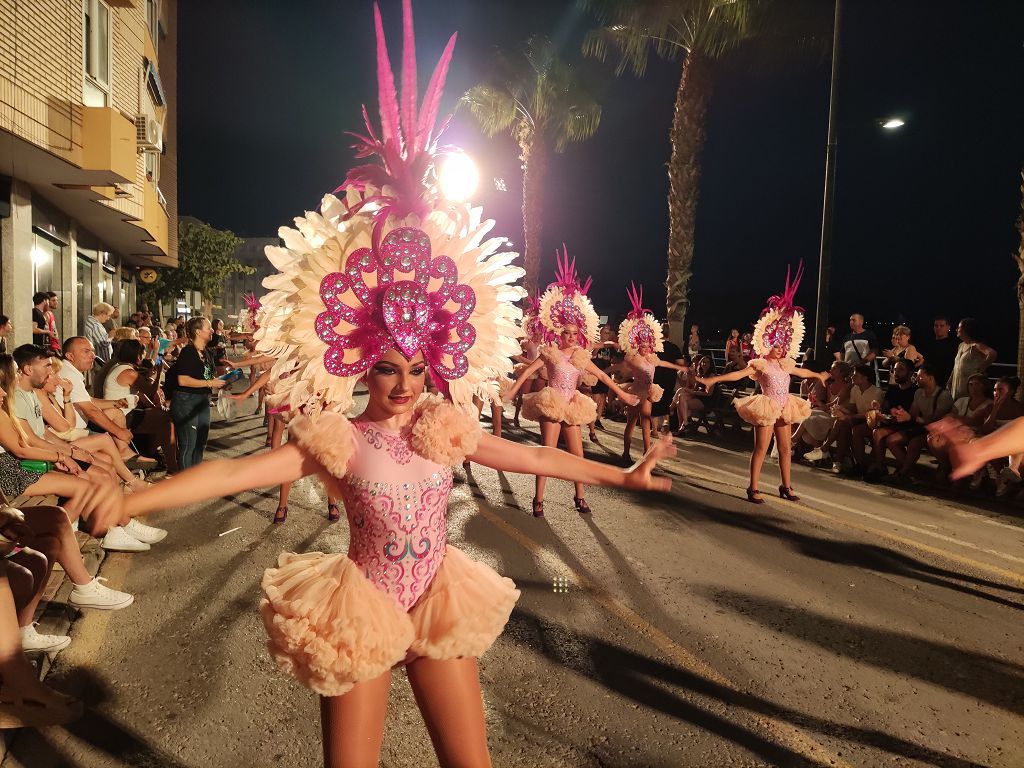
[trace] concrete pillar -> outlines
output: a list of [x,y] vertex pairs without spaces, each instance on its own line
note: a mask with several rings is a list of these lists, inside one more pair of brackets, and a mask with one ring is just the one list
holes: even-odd
[[33,237],[32,232],[32,197],[30,185],[18,179],[12,179],[10,200],[11,216],[0,220],[0,236],[2,240],[2,263],[0,267],[0,288],[2,292],[2,313],[10,317],[14,325],[13,339],[8,340],[8,349],[32,342],[31,326],[32,256]]
[[80,310],[77,306],[78,299],[77,284],[77,255],[78,251],[77,230],[77,223],[72,220],[69,225],[68,235],[69,243],[62,251],[61,264],[61,283],[62,289],[60,298],[59,309],[61,313],[62,333],[62,342],[66,339],[77,335],[78,331],[77,319]]

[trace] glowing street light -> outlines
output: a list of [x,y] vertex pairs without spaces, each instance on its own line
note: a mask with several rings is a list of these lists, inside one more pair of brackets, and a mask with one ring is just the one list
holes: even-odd
[[479,179],[479,172],[474,162],[464,153],[459,152],[446,155],[440,164],[438,171],[438,182],[443,196],[449,200],[456,202],[463,202],[473,195],[476,190]]
[[899,118],[893,117],[894,118],[889,118],[882,122],[881,126],[883,129],[892,130],[897,129],[905,125],[905,121]]

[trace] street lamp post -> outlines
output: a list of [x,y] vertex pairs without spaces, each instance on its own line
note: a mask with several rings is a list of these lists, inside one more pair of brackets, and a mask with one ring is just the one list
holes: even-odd
[[828,323],[828,310],[832,249],[832,226],[835,180],[836,153],[837,93],[839,66],[839,53],[841,10],[842,0],[835,0],[830,94],[826,154],[824,195],[819,258],[819,267],[815,321],[815,332],[814,343],[815,357],[819,360],[825,360],[825,334]]

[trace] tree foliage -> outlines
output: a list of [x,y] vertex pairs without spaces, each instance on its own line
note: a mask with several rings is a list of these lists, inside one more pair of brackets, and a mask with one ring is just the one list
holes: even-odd
[[253,274],[255,269],[240,262],[233,256],[243,241],[231,232],[219,230],[203,222],[183,221],[179,223],[178,269],[160,269],[157,281],[139,291],[139,303],[151,301],[160,304],[177,298],[187,291],[199,291],[205,302],[222,293],[226,278],[234,273]]

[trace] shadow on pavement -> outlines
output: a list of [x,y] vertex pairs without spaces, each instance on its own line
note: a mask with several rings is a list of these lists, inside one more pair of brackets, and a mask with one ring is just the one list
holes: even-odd
[[516,642],[554,630],[556,637],[571,637],[575,645],[586,648],[587,659],[573,662],[575,654],[567,655],[560,652],[558,642],[544,642],[527,646],[532,650],[538,648],[547,658],[585,677],[592,678],[609,689],[642,705],[695,725],[742,747],[773,764],[791,768],[823,765],[788,748],[770,741],[749,728],[719,716],[667,689],[668,685],[718,701],[731,708],[785,722],[802,729],[875,748],[896,756],[923,761],[939,768],[986,768],[981,764],[941,752],[874,729],[849,726],[797,711],[751,694],[738,691],[689,671],[611,644],[593,636],[580,633],[526,611],[515,609],[505,635]]
[[923,681],[988,703],[1014,714],[1024,714],[1024,667],[999,658],[898,632],[854,624],[826,615],[791,606],[766,597],[728,590],[702,590],[706,596],[717,604],[750,618],[769,629],[808,642],[852,660]]

